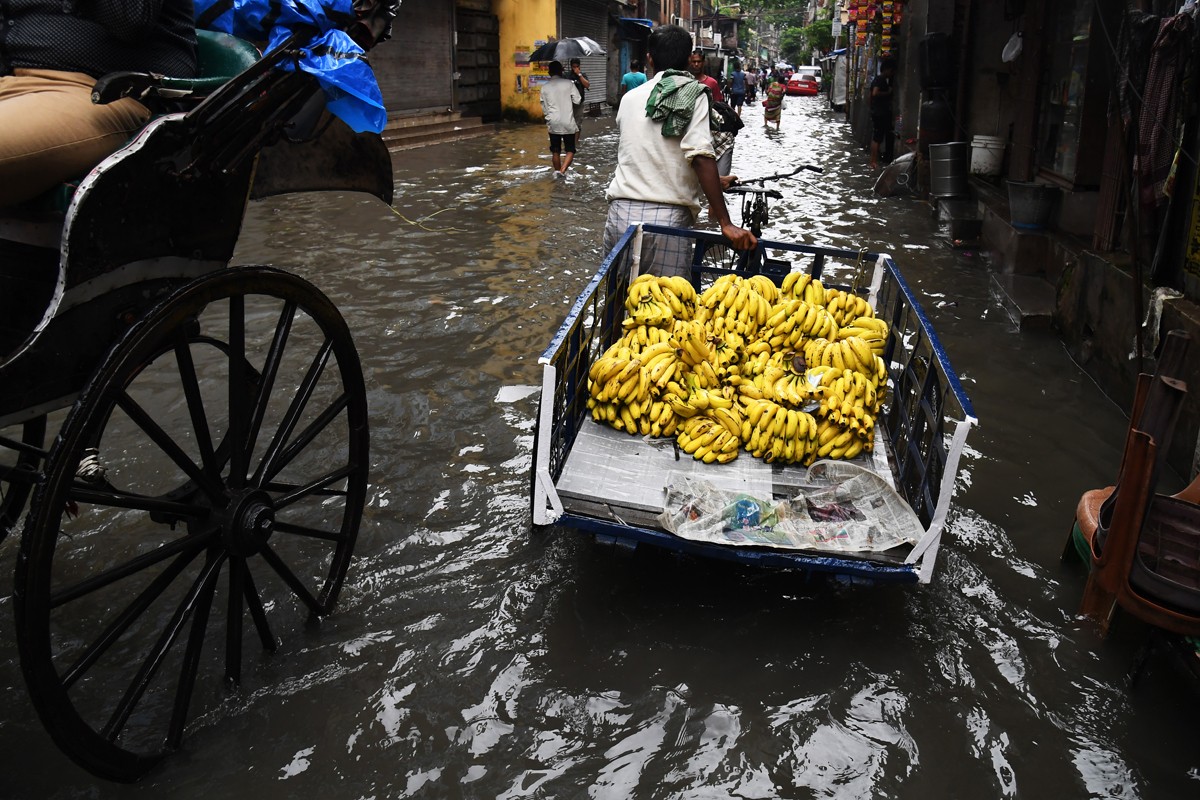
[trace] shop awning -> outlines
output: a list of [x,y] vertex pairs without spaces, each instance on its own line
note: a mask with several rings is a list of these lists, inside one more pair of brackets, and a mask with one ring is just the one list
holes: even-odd
[[648,38],[650,32],[654,25],[651,19],[635,18],[618,18],[618,30],[621,36],[628,39],[642,40]]

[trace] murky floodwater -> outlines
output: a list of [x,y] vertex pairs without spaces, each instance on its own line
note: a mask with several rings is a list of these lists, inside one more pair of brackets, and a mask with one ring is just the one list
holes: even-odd
[[[521,389],[540,382],[537,357],[599,259],[605,192],[617,141],[610,122],[592,122],[570,177],[552,179],[543,129],[527,127],[478,140],[411,151],[397,156],[395,212],[366,197],[309,194],[258,204],[246,224],[239,261],[286,265],[322,286],[347,317],[364,361],[372,427],[371,483],[365,520],[338,612],[317,626],[281,630],[282,650],[248,659],[242,690],[195,722],[184,749],[137,787],[97,784],[58,754],[29,708],[7,619],[1,636],[0,795],[8,797],[673,797],[1185,797],[1200,792],[1196,693],[1173,661],[1157,657],[1133,691],[1122,680],[1140,641],[1138,630],[1119,626],[1105,643],[1073,618],[1084,578],[1057,560],[1081,490],[1111,482],[1126,421],[1048,335],[1018,333],[991,296],[984,262],[943,245],[926,205],[871,195],[865,154],[817,100],[789,100],[780,134],[764,133],[751,107],[733,159],[735,172],[756,177],[802,161],[822,165],[826,175],[786,182],[768,236],[893,252],[930,314],[979,413],[933,583],[925,587],[866,587],[743,571],[648,553],[613,555],[568,530],[531,533],[527,496],[535,396]],[[6,572],[16,558],[14,536],[0,550]]]

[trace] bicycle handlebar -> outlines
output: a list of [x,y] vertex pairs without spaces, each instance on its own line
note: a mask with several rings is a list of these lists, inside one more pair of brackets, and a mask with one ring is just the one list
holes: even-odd
[[812,171],[818,173],[824,173],[823,169],[814,165],[809,165],[805,164],[797,167],[790,171],[751,179],[739,180],[733,186],[758,183],[760,184],[769,181],[785,179],[793,176],[804,170]]

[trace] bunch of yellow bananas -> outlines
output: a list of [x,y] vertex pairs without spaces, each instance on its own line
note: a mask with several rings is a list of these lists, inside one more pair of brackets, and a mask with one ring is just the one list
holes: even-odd
[[595,361],[589,370],[588,388],[589,392],[588,407],[597,422],[606,422],[619,430],[646,435],[667,435],[670,420],[669,409],[657,398],[682,368],[674,347],[669,340],[650,345],[637,352],[621,339]]
[[676,438],[681,449],[705,463],[728,463],[737,457],[741,442],[738,436],[732,433],[724,426],[705,416],[696,416],[683,422],[679,427]]
[[876,355],[882,355],[889,335],[889,328],[886,322],[871,315],[858,317],[851,320],[837,331],[837,339],[859,338],[864,340]]
[[803,341],[816,338],[831,338],[836,335],[837,326],[832,317],[821,307],[802,300],[782,298],[771,310],[770,314],[759,337],[767,341],[772,350],[796,348]]
[[638,323],[628,317],[622,324],[626,331],[618,344],[628,347],[635,355],[639,355],[646,349],[655,345],[669,341],[671,337],[670,331],[660,327]]
[[874,318],[874,312],[865,298],[854,294],[831,288],[826,290],[825,309],[832,315],[839,326],[847,325],[851,320],[862,317]]
[[853,459],[865,450],[870,451],[872,447],[872,441],[861,436],[856,436],[854,431],[841,427],[827,417],[818,424],[818,437],[815,458],[826,459]]
[[824,307],[826,303],[826,289],[820,280],[807,273],[801,272],[792,272],[785,276],[781,285],[781,297],[802,300],[812,305]]
[[694,316],[697,296],[691,282],[680,276],[664,277],[645,274],[638,277],[631,282],[625,302],[628,319],[632,319],[641,324],[669,326],[674,319],[689,319]]
[[791,273],[779,289],[766,276],[721,276],[699,297],[686,279],[642,276],[632,282],[626,304],[625,334],[590,367],[588,406],[596,420],[632,434],[676,437],[683,450],[708,463],[726,463],[737,457],[739,446],[770,462],[807,463],[819,457],[852,457],[872,446],[874,422],[886,388],[887,372],[880,356],[888,339],[888,325],[875,317],[868,303],[855,295],[826,287],[805,273]]
[[[829,452],[844,448],[836,457],[852,458],[864,449],[870,451],[873,446],[873,435],[875,420],[881,406],[881,398],[874,381],[859,372],[848,370],[831,370],[823,376],[821,405],[818,413],[823,421],[838,429],[838,435],[830,435],[822,445],[829,444]],[[850,433],[851,437],[843,437],[842,433]]]
[[720,277],[700,295],[696,318],[710,327],[715,335],[721,336],[725,331],[732,331],[747,338],[755,337],[771,312],[772,302],[761,292],[766,291],[771,295],[777,296],[777,291],[766,290],[766,285],[774,286],[768,278],[761,276],[745,279],[735,275],[728,274]]
[[832,341],[822,338],[809,340],[804,347],[805,362],[811,366],[826,366],[857,371],[872,375],[875,375],[875,355],[867,341],[859,337],[848,337],[848,338]]
[[818,427],[816,420],[809,414],[794,408],[790,408],[767,399],[744,401],[745,411],[741,428],[741,439],[750,453],[770,463],[777,461],[784,463],[811,463],[816,450]]

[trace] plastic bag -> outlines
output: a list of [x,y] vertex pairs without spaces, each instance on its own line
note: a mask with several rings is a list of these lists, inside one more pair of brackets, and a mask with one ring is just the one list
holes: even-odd
[[807,470],[803,484],[782,497],[764,498],[727,490],[699,478],[681,476],[668,486],[664,510],[658,518],[664,529],[686,539],[727,545],[837,552],[877,552],[917,542],[925,532],[918,517],[887,480],[864,465],[842,461],[818,461]]
[[1003,49],[1002,54],[1002,62],[1009,63],[1015,60],[1021,54],[1023,47],[1023,36],[1021,32],[1015,32],[1010,38]]
[[[275,49],[297,30],[316,29],[319,33],[301,47],[303,55],[299,60],[299,69],[314,76],[326,95],[328,109],[356,132],[382,132],[387,119],[381,92],[373,72],[365,59],[365,51],[343,30],[355,24],[357,17],[352,0],[195,0],[196,26],[255,41],[267,40],[269,52]],[[296,68],[291,62],[285,62],[281,68],[288,70]]]
[[726,102],[713,100],[711,106],[710,124],[713,131],[735,133],[744,127],[744,123],[732,108]]

